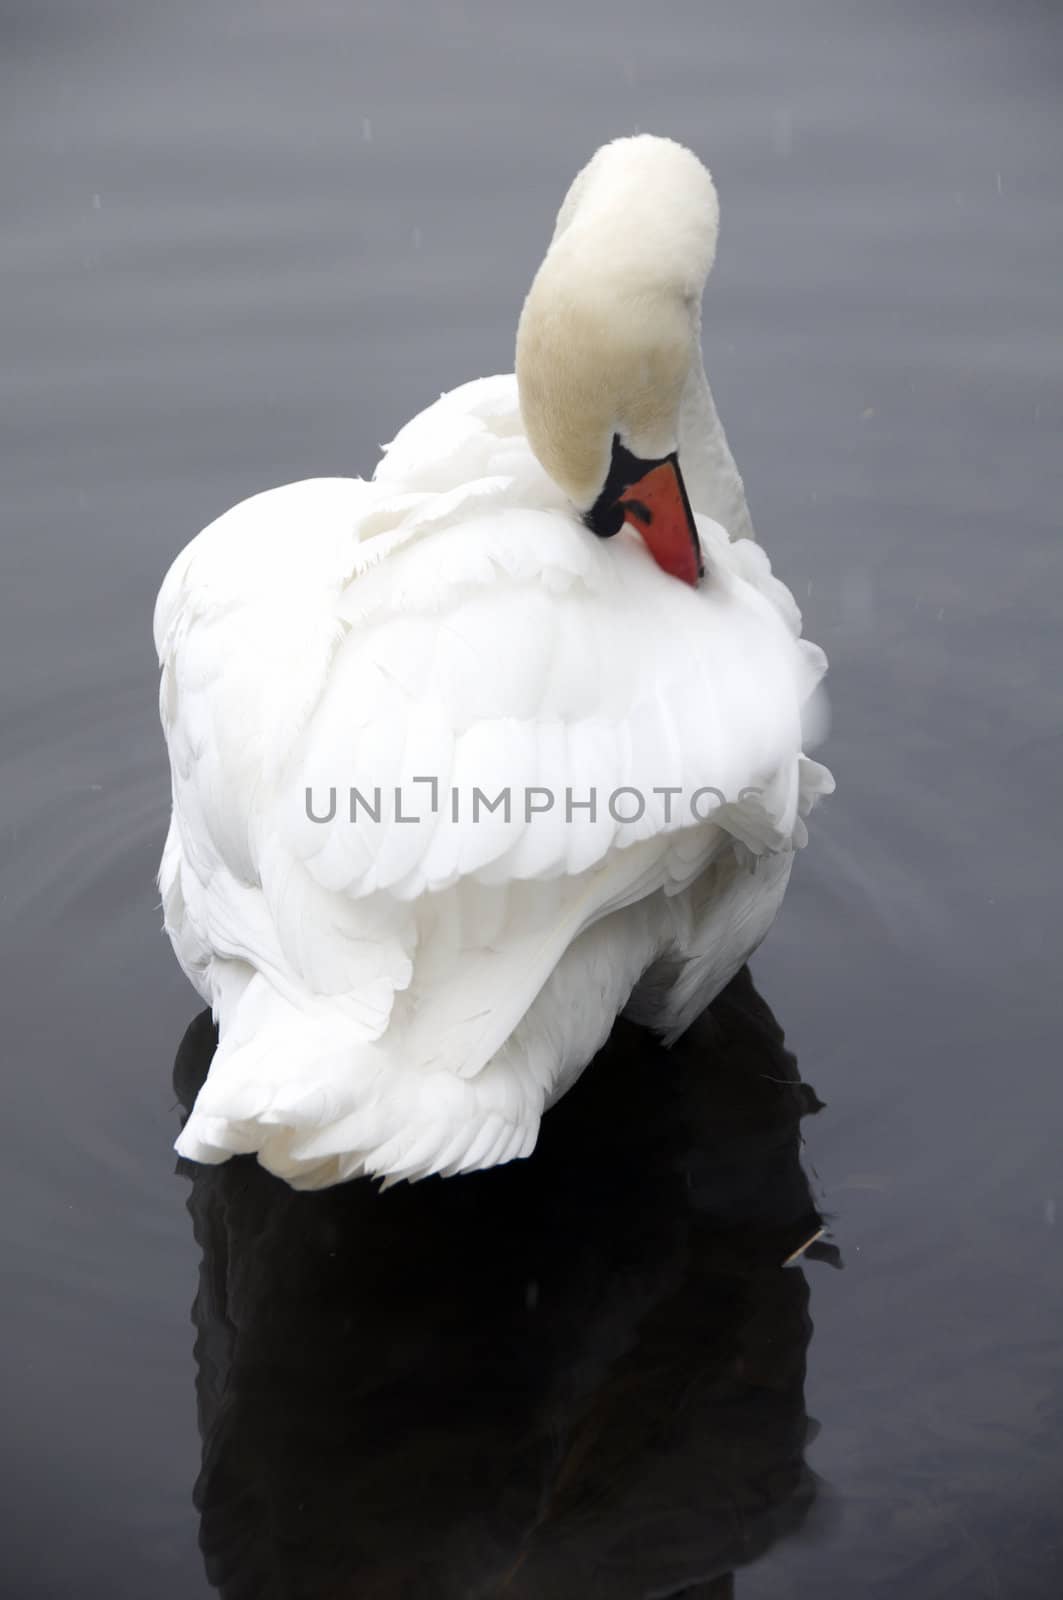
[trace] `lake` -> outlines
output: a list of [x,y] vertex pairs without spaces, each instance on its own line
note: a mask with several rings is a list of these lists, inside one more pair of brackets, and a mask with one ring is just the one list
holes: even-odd
[[[760,0],[347,6],[336,0],[10,1],[0,8],[0,100],[6,137],[3,273],[4,538],[0,550],[0,939],[9,1145],[0,1175],[5,1528],[0,1577],[13,1598],[559,1596],[1054,1598],[1063,1572],[1063,1076],[1059,1069],[1063,626],[1061,311],[1063,14],[1046,3]],[[444,388],[511,366],[516,317],[569,179],[602,139],[639,128],[682,138],[710,163],[722,198],[721,248],[705,301],[706,364],[764,544],[830,659],[832,797],[817,811],[780,920],[752,965],[670,1055],[625,1024],[545,1127],[531,1162],[453,1183],[296,1196],[249,1164],[176,1172],[171,1144],[211,1053],[211,1029],[169,951],[153,881],[170,803],[150,623],[157,584],[186,539],[238,498],[296,477],[371,472],[380,444]]]

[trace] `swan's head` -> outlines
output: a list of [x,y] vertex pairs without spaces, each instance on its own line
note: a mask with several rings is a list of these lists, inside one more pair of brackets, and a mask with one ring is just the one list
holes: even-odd
[[609,537],[631,520],[662,568],[695,585],[702,569],[697,535],[678,460],[679,413],[683,391],[699,348],[701,294],[715,254],[719,210],[712,178],[695,155],[671,140],[641,134],[602,146],[574,180],[561,207],[551,245],[527,296],[518,328],[516,366],[523,423],[530,445],[548,474],[569,495],[593,532]]

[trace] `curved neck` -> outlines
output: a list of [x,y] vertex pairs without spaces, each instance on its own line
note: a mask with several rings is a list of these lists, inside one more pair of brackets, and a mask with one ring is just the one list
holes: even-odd
[[684,480],[694,510],[712,518],[724,527],[732,539],[755,537],[746,500],[742,479],[728,445],[706,377],[701,346],[700,314],[694,327],[692,359],[680,406],[678,452]]

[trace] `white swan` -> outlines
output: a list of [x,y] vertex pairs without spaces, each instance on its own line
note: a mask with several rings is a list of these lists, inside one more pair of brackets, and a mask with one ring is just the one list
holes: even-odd
[[711,1000],[763,937],[778,910],[808,808],[831,778],[801,751],[823,655],[799,638],[800,614],[751,534],[744,494],[705,380],[700,350],[700,295],[715,252],[718,212],[711,178],[693,154],[670,141],[641,135],[604,146],[573,182],[519,324],[516,375],[480,380],[447,394],[401,430],[369,480],[309,480],[258,495],[224,514],[178,555],[162,586],[155,613],[162,715],[172,768],[173,816],[160,871],[166,928],[180,963],[219,1021],[220,1047],[176,1148],[206,1163],[246,1151],[298,1187],[316,1187],[366,1173],[398,1179],[484,1168],[531,1153],[543,1111],[568,1089],[623,1011],[672,1038]]

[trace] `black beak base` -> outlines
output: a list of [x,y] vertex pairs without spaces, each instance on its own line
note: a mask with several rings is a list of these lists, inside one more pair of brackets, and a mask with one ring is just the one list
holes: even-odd
[[626,521],[626,512],[619,502],[625,491],[661,462],[640,459],[624,447],[618,435],[614,435],[610,468],[602,490],[594,504],[583,516],[584,524],[599,537],[606,538],[616,536]]

